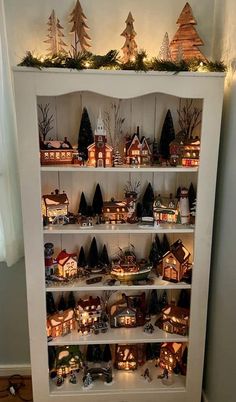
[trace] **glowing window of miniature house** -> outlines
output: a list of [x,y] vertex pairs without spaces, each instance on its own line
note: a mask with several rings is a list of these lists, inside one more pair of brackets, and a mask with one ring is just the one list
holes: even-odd
[[102,152],[99,152],[98,157],[98,158],[102,158],[103,156]]
[[92,150],[90,153],[91,158],[92,157],[96,156],[95,155],[95,154]]

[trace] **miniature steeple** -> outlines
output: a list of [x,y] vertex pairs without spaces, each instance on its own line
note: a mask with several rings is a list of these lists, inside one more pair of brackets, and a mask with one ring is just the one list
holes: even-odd
[[106,131],[104,127],[104,123],[102,118],[101,109],[99,111],[99,116],[97,120],[97,125],[95,131],[95,135],[98,136],[106,136]]

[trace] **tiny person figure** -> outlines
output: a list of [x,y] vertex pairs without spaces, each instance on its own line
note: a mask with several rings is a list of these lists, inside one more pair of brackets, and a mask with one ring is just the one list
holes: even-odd
[[163,377],[164,379],[168,379],[168,370],[165,368],[164,367],[163,373]]
[[69,382],[73,384],[76,384],[77,382],[76,375],[74,371],[73,370],[70,374]]

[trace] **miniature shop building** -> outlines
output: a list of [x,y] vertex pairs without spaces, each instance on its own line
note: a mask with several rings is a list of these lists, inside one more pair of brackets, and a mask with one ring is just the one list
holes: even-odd
[[53,338],[66,335],[70,333],[71,331],[75,329],[75,317],[73,309],[67,309],[67,310],[50,315],[47,319],[47,336],[49,337],[53,337]]
[[77,256],[75,253],[71,254],[67,253],[66,250],[62,250],[59,254],[56,259],[57,263],[57,267],[58,275],[65,278],[71,278],[77,276],[78,269],[77,268]]
[[88,163],[87,161],[88,166],[95,167],[111,167],[113,163],[113,148],[109,145],[107,143],[107,138],[106,131],[104,128],[104,124],[101,115],[101,111],[98,118],[98,119],[94,137],[95,141],[93,144],[89,145],[87,149],[88,151]]
[[115,356],[115,362],[114,364],[116,369],[121,370],[129,371],[130,370],[136,370],[138,366],[138,355],[137,346],[135,345],[116,345]]
[[160,357],[160,363],[159,363],[161,368],[166,369],[170,372],[171,372],[175,369],[176,365],[176,364],[181,362],[183,349],[182,344],[180,343],[172,342],[174,343],[169,342],[167,343],[163,343],[161,344]]
[[45,140],[44,145],[46,149],[41,149],[40,154],[41,160],[41,164],[43,165],[58,164],[71,164],[73,160],[73,154],[74,152],[71,145],[68,142],[67,138],[65,137],[64,141],[46,141]]
[[176,138],[171,142],[169,147],[170,153],[170,162],[173,166],[180,165],[184,166],[195,167],[199,166],[200,143],[200,141],[198,137],[194,138],[184,139],[183,136],[176,136]]
[[169,198],[165,197],[164,198],[160,197],[160,195],[154,200],[153,207],[153,215],[156,222],[176,223],[177,222],[178,210],[177,206],[178,204],[178,200],[172,197],[171,193]]
[[127,204],[125,201],[118,201],[110,200],[112,201],[108,201],[104,202],[102,212],[104,221],[106,222],[113,223],[119,223],[126,222],[128,218],[128,214],[129,212]]
[[55,193],[52,193],[48,195],[43,195],[42,198],[42,205],[41,207],[42,211],[42,215],[48,218],[52,222],[55,217],[67,216],[68,212],[69,201],[67,195],[63,191],[60,195],[59,190],[55,190]]
[[127,141],[125,149],[126,159],[126,163],[130,165],[130,164],[145,165],[150,165],[151,161],[151,156],[152,154],[149,146],[147,141],[145,137],[139,138],[139,134],[134,134],[131,139]]
[[99,322],[101,318],[102,310],[101,302],[99,297],[94,297],[94,298],[90,296],[87,300],[80,299],[78,302],[75,310],[76,318],[78,325],[78,332],[83,335],[90,333],[94,324]]
[[162,265],[162,274],[163,280],[171,281],[172,282],[177,282],[181,281],[185,273],[188,269],[190,264],[189,262],[190,254],[188,250],[184,246],[181,240],[177,240],[176,242],[172,244],[169,251],[163,256]]
[[162,316],[160,320],[158,320],[158,326],[163,330],[169,333],[185,336],[188,334],[189,322],[189,309],[183,308],[177,306],[171,305],[166,306],[162,311]]
[[115,328],[122,327],[134,327],[141,326],[145,324],[145,293],[140,294],[142,295],[128,296],[124,295],[121,301],[111,307],[110,316],[110,325]]

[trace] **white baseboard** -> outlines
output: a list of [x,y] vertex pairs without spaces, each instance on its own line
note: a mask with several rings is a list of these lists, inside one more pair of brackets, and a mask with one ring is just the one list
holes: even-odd
[[0,365],[0,376],[10,376],[15,374],[19,374],[25,376],[30,376],[31,374],[31,367],[29,364],[25,364],[17,365],[19,364],[16,364],[12,365]]
[[202,402],[208,402],[208,400],[204,391],[202,391]]

